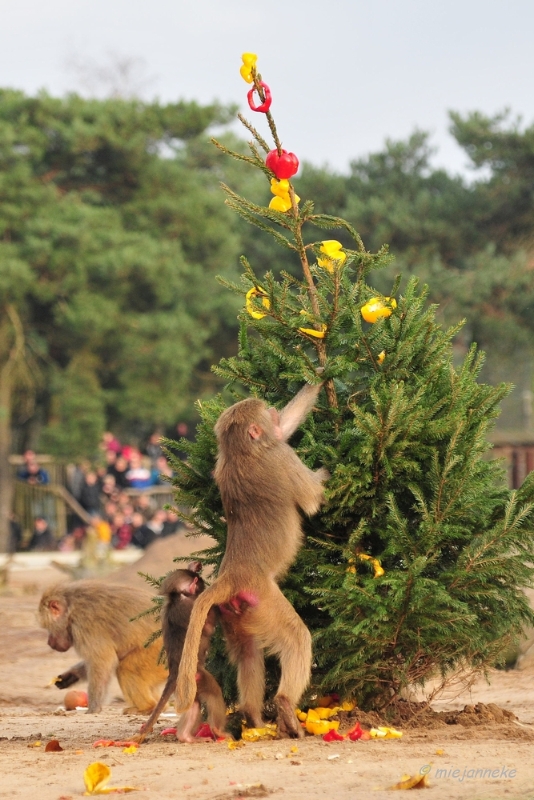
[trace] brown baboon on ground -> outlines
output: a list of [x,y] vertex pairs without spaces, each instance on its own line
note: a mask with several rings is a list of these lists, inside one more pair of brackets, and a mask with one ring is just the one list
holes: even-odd
[[158,661],[162,643],[160,638],[146,648],[144,644],[158,626],[151,615],[130,621],[137,615],[151,607],[151,595],[147,591],[99,580],[84,580],[56,586],[45,590],[39,604],[40,624],[49,631],[48,645],[57,651],[65,652],[72,646],[83,660],[58,677],[56,684],[61,690],[81,679],[88,679],[88,713],[98,713],[101,709],[110,680],[115,672],[127,706],[123,713],[150,713],[158,702],[160,685],[166,680],[167,671]]
[[[322,482],[329,476],[325,469],[313,471],[306,467],[286,442],[312,408],[322,385],[306,385],[280,414],[258,399],[248,399],[237,403],[223,412],[215,426],[218,443],[218,455],[214,476],[221,493],[228,530],[226,548],[218,576],[196,602],[192,612],[179,671],[176,700],[178,710],[190,708],[196,693],[195,676],[199,644],[207,614],[213,604],[227,604],[222,620],[231,660],[237,665],[240,707],[255,726],[261,726],[264,694],[264,650],[278,656],[281,664],[281,680],[275,699],[280,735],[298,736],[303,734],[293,711],[309,681],[311,668],[311,637],[305,625],[280,590],[277,583],[293,562],[302,542],[301,511],[310,516],[318,511],[324,496]],[[242,613],[230,614],[235,599],[248,605]]]
[[[205,590],[205,582],[199,574],[202,566],[198,560],[189,564],[187,569],[178,569],[168,575],[161,584],[159,591],[166,598],[161,617],[163,639],[169,671],[167,682],[157,705],[147,722],[143,724],[140,735],[135,739],[141,743],[153,729],[154,725],[166,704],[175,690],[178,670],[190,617],[196,598]],[[195,742],[195,733],[202,722],[200,703],[205,702],[207,710],[207,720],[212,731],[219,736],[224,736],[226,720],[226,709],[221,690],[216,680],[204,667],[209,647],[210,640],[217,622],[216,608],[211,608],[206,619],[201,636],[196,674],[197,690],[193,704],[180,718],[176,731],[177,738],[184,742]]]

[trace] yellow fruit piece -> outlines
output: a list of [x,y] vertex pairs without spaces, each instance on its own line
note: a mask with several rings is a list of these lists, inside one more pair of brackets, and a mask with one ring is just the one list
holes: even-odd
[[400,782],[387,788],[391,790],[405,790],[425,788],[429,788],[428,775],[426,774],[418,774],[414,776],[407,776],[403,775]]
[[319,717],[319,719],[328,719],[337,713],[338,708],[333,709],[324,707],[315,707],[315,711]]
[[305,722],[307,718],[307,713],[297,709],[296,712],[297,717],[301,722]]
[[355,702],[351,701],[344,701],[341,706],[341,710],[348,712],[352,711],[356,706]]
[[261,740],[268,740],[276,737],[277,733],[277,725],[268,723],[263,728],[250,728],[242,727],[242,740],[254,742]]
[[370,731],[371,738],[385,738],[386,735],[385,732],[375,728],[371,728]]
[[381,364],[383,363],[386,357],[386,354],[384,350],[378,354],[377,359],[378,363]]
[[323,735],[327,733],[330,729],[330,724],[327,720],[312,721],[308,719],[306,722],[306,730],[310,733],[316,735]]
[[402,732],[390,727],[380,726],[376,728],[372,728],[370,732],[372,738],[398,739],[402,737]]
[[364,320],[370,323],[376,323],[381,318],[387,318],[392,314],[392,310],[396,308],[397,304],[395,298],[385,297],[373,297],[361,309],[361,314]]
[[284,213],[288,211],[292,206],[289,196],[287,198],[278,196],[274,196],[271,200],[268,207],[272,210],[278,211]]
[[229,739],[227,744],[229,750],[233,750],[241,748],[245,746],[245,742],[242,740],[234,741]]

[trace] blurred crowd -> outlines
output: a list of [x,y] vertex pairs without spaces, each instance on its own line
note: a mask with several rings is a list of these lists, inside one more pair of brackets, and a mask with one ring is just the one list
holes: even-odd
[[[23,547],[20,526],[13,517],[11,524],[12,552],[23,549],[39,551],[80,549],[90,527],[103,546],[121,550],[131,545],[144,549],[155,540],[175,533],[183,526],[176,514],[161,507],[153,487],[169,485],[173,472],[160,443],[162,433],[155,431],[150,437],[143,451],[130,445],[123,444],[110,432],[105,433],[100,444],[101,455],[96,464],[86,461],[68,466],[66,487],[86,513],[84,518],[76,514],[68,534],[59,543],[55,538],[52,519],[40,510],[36,508],[34,528],[30,541]],[[46,485],[50,482],[48,473],[38,463],[34,452],[29,450],[24,453],[24,466],[17,471],[17,479],[32,484]]]

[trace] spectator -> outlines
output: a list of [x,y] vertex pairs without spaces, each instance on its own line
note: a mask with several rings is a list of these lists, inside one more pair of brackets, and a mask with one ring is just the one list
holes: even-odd
[[145,451],[151,461],[152,468],[156,468],[158,459],[163,455],[163,449],[161,445],[162,432],[160,430],[156,430],[151,435],[146,446]]
[[154,531],[148,527],[142,514],[136,511],[133,515],[132,520],[132,534],[131,543],[140,548],[144,549],[155,540],[155,536]]
[[125,520],[128,524],[131,524],[132,519],[135,509],[131,502],[129,500],[120,504],[120,510],[124,514]]
[[28,449],[24,454],[25,466],[20,468],[17,473],[17,477],[21,480],[33,485],[47,485],[50,481],[48,472],[39,466],[34,452]]
[[175,512],[169,510],[166,512],[166,516],[161,534],[162,538],[176,533],[183,526],[180,520]]
[[90,470],[85,477],[85,482],[81,492],[80,503],[87,512],[92,515],[100,515],[102,510],[101,506],[100,489],[96,472]]
[[126,473],[126,477],[131,488],[138,489],[142,489],[147,488],[153,485],[153,480],[151,471],[143,464],[143,460],[140,452],[133,449],[130,458],[130,468]]
[[125,549],[130,544],[132,537],[132,525],[127,523],[123,514],[119,512],[114,515],[112,526],[112,544],[115,549]]
[[155,509],[154,501],[149,494],[145,494],[143,493],[136,497],[134,501],[135,509],[143,514],[145,518],[149,518],[153,513]]
[[118,455],[121,451],[121,445],[119,441],[110,431],[106,431],[103,435],[100,445],[100,449],[105,451],[106,453],[111,451]]
[[121,452],[123,457],[125,458],[127,462],[129,462],[131,458],[132,453],[137,449],[130,445],[124,445]]
[[27,548],[30,551],[54,551],[58,548],[53,534],[49,527],[46,519],[41,516],[35,517],[33,533]]
[[67,467],[67,488],[75,499],[79,502],[85,481],[85,472],[91,467],[88,463],[84,469],[85,465],[79,464],[69,464]]
[[117,458],[114,464],[108,469],[108,473],[113,474],[115,478],[116,486],[120,489],[128,488],[130,485],[127,478],[127,474],[129,467],[128,462],[124,456],[120,454]]
[[[188,424],[184,422],[179,422],[176,426],[176,433],[180,439],[186,439],[191,441],[191,437]],[[173,446],[173,450],[181,460],[187,460],[188,456],[186,451]]]
[[155,471],[153,474],[155,485],[168,485],[173,477],[173,471],[167,459],[163,454],[157,458]]
[[106,500],[104,507],[104,518],[110,522],[114,517],[118,510],[118,504],[113,500]]
[[8,546],[8,553],[14,553],[20,551],[22,548],[22,528],[20,524],[13,513],[11,513],[9,518],[10,528],[10,536]]
[[166,520],[166,511],[163,509],[157,509],[154,513],[151,519],[147,523],[147,527],[151,529],[154,533],[154,537],[160,537],[162,533],[165,520]]
[[110,473],[106,473],[103,478],[102,485],[102,493],[103,497],[107,500],[113,498],[116,492],[116,481],[114,475]]

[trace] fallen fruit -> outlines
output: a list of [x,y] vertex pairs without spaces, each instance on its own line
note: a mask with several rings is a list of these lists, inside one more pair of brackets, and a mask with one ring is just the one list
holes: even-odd
[[66,693],[64,700],[64,705],[66,710],[74,710],[78,707],[88,708],[88,696],[86,692],[78,690],[71,690]]

